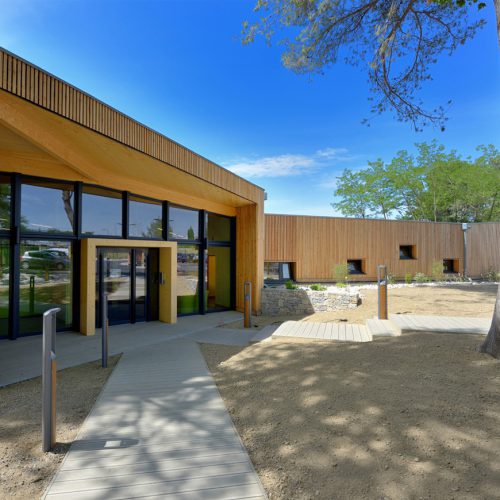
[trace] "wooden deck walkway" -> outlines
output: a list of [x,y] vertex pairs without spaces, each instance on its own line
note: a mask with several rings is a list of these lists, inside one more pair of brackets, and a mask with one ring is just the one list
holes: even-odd
[[278,327],[272,335],[273,340],[291,340],[314,341],[334,341],[357,342],[368,342],[372,340],[372,336],[368,329],[363,325],[344,323],[326,323],[303,321],[287,321]]
[[389,317],[391,321],[399,331],[403,333],[418,332],[441,333],[458,333],[481,334],[486,335],[491,325],[491,319],[483,318],[456,317],[440,316],[429,316],[398,314],[391,314]]
[[45,494],[45,499],[102,499],[106,500],[145,497],[176,499],[215,499],[266,498],[265,492],[227,412],[196,343],[188,340],[174,340],[126,352],[115,369],[78,436]]

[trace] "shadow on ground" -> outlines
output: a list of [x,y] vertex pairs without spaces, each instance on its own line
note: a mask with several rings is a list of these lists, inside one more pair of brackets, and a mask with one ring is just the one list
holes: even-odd
[[429,498],[481,499],[500,498],[500,363],[474,351],[481,338],[472,335],[432,334],[415,334],[363,344],[326,344],[260,343],[245,349],[207,345],[201,346],[226,405],[271,498],[402,499]]

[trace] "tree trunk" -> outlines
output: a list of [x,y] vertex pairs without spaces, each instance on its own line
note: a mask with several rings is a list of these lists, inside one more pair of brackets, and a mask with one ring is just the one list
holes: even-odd
[[497,34],[499,45],[500,43],[500,0],[494,0],[495,11],[496,15],[497,27]]
[[486,338],[482,345],[478,348],[479,352],[487,353],[496,358],[500,358],[500,284],[499,284],[495,306],[491,326]]

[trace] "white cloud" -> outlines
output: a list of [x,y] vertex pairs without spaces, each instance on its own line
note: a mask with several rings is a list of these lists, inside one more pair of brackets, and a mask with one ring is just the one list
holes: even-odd
[[228,166],[227,168],[236,174],[245,177],[278,177],[299,175],[304,173],[313,171],[318,168],[317,162],[313,158],[302,155],[293,155],[289,154],[270,157],[265,157],[252,160],[241,161]]
[[233,162],[226,162],[226,167],[237,175],[254,178],[295,176],[307,173],[313,173],[326,167],[331,166],[332,162],[347,161],[351,159],[346,148],[332,148],[328,147],[317,151],[311,155],[297,154],[288,154],[251,159],[245,158],[237,160]]

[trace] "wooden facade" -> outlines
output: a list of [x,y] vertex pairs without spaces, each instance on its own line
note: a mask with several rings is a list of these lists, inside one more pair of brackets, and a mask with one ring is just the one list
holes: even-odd
[[[306,216],[266,215],[265,262],[291,262],[295,279],[300,282],[323,281],[333,281],[333,267],[351,260],[362,260],[364,274],[353,275],[352,280],[376,280],[377,265],[385,264],[391,274],[401,279],[407,274],[414,276],[417,272],[431,274],[433,261],[454,260],[460,273],[464,271],[464,243],[462,225],[454,223],[441,223],[360,219]],[[500,223],[494,224],[473,224],[469,230],[468,275],[476,278],[490,268],[500,269]],[[400,259],[400,246],[412,246],[414,259]]]

